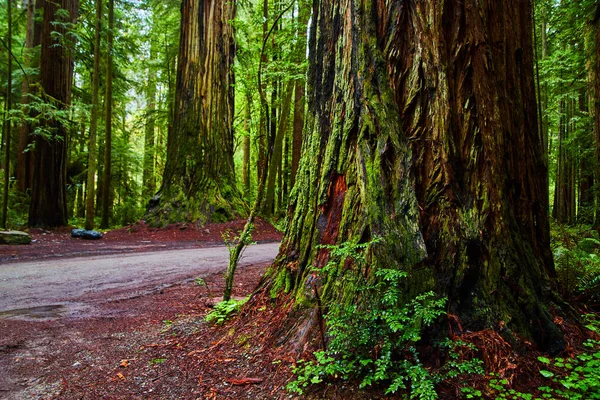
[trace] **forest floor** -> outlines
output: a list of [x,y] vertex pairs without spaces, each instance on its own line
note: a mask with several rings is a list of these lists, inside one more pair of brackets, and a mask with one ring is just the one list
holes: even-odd
[[[220,298],[223,288],[223,265],[221,270],[206,277],[202,285],[190,280],[167,287],[162,286],[138,296],[101,303],[93,315],[36,318],[0,317],[0,399],[193,399],[197,398],[220,399],[265,399],[290,397],[282,387],[291,377],[291,360],[285,361],[271,352],[257,352],[250,344],[251,340],[233,326],[215,326],[204,321],[206,315]],[[142,223],[107,233],[102,241],[86,242],[70,238],[70,230],[48,231],[32,231],[33,246],[0,246],[0,262],[46,259],[50,257],[67,257],[208,246],[222,244],[221,232],[229,230],[235,233],[243,227],[243,221],[206,226],[199,230],[194,226],[172,226],[162,230],[150,229]],[[233,296],[242,298],[252,293],[269,265],[249,265],[238,271]],[[282,236],[266,222],[260,221],[253,237],[258,242],[278,241]]]

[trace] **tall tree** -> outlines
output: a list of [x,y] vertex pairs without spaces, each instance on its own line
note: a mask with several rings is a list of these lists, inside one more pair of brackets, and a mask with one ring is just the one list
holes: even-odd
[[[591,85],[591,90],[593,122],[594,141],[595,145],[596,167],[596,176],[600,180],[600,4],[597,4],[592,22],[592,36],[593,48],[590,65]],[[600,213],[597,208],[595,219],[595,225],[600,227]],[[600,208],[600,191],[598,191],[596,197],[597,207]]]
[[[22,96],[21,103],[27,106],[30,102],[30,93],[35,93],[35,83],[39,82],[39,78],[38,74],[33,72],[39,67],[39,56],[35,50],[40,44],[41,38],[41,22],[35,17],[36,11],[42,8],[43,0],[27,0],[26,4],[27,10],[27,22],[24,59],[24,66],[29,72],[23,81],[22,88]],[[32,172],[32,153],[28,148],[32,142],[31,133],[32,127],[30,123],[26,121],[22,121],[20,125],[17,148],[16,174],[17,184],[17,190],[24,193],[31,188]]]
[[[67,225],[66,176],[66,154],[68,139],[68,128],[63,120],[52,118],[44,120],[47,135],[36,135],[34,143],[34,163],[30,209],[28,222],[28,226],[44,226],[49,227]],[[59,109],[65,109],[70,105],[73,75],[73,56],[69,41],[73,39],[68,33],[71,24],[77,19],[79,0],[64,0],[52,1],[46,0],[43,4],[43,18],[41,38],[40,82],[46,100],[51,102]]]
[[99,115],[99,98],[100,76],[101,49],[102,21],[103,11],[102,0],[95,0],[96,12],[95,16],[94,49],[94,57],[92,83],[92,103],[90,129],[88,145],[88,161],[86,191],[86,200],[85,229],[90,230],[94,228],[95,194],[95,184],[97,161],[97,131]]
[[[299,77],[296,81],[294,101],[294,111],[293,128],[292,151],[291,176],[291,186],[294,185],[301,155],[302,143],[302,136],[304,125],[305,99],[305,79]],[[307,37],[306,39],[308,22],[310,15],[310,9],[307,3],[302,0],[298,0],[298,16],[297,43],[295,51],[296,62],[301,63],[305,61],[306,55]]]
[[292,200],[290,220],[283,241],[275,281],[291,282],[292,297],[302,307],[290,315],[290,324],[304,328],[290,331],[296,339],[308,341],[306,325],[318,324],[311,307],[333,299],[357,304],[365,300],[336,273],[315,280],[314,270],[327,265],[328,250],[318,246],[367,241],[378,236],[382,241],[369,249],[369,269],[358,272],[349,262],[339,267],[340,274],[367,274],[369,280],[378,280],[378,268],[405,270],[409,277],[404,296],[411,296],[431,289],[448,299],[448,313],[457,316],[463,329],[478,330],[489,328],[535,340],[542,348],[557,351],[563,348],[562,334],[554,324],[549,304],[555,299],[553,279],[555,274],[549,239],[547,176],[538,129],[534,82],[531,1],[451,0],[442,3],[420,0],[412,2],[373,2],[366,0],[321,0],[312,15],[308,88],[307,136],[296,184],[296,197]]
[[169,138],[168,150],[162,185],[157,195],[150,203],[150,217],[160,223],[185,220],[191,221],[226,220],[240,213],[245,207],[236,186],[233,157],[233,132],[232,128],[234,105],[232,65],[235,53],[232,20],[235,14],[235,4],[225,0],[206,1],[194,0],[184,0],[181,9],[181,25],[173,129]]
[[108,44],[106,67],[105,107],[105,119],[106,123],[105,134],[104,159],[103,182],[102,205],[102,215],[101,226],[104,230],[109,227],[109,220],[112,201],[111,196],[111,183],[112,148],[113,104],[113,69],[114,21],[115,17],[114,10],[114,0],[108,0],[108,36],[107,40]]
[[156,50],[157,42],[154,34],[154,25],[150,39],[150,50],[147,77],[146,92],[146,115],[144,145],[143,174],[143,198],[149,198],[156,192],[155,165],[155,152],[156,106],[156,69],[153,64],[156,56]]
[[12,0],[7,0],[7,7],[8,26],[7,51],[8,65],[7,72],[7,87],[5,105],[5,110],[3,128],[4,128],[3,132],[5,156],[4,165],[4,179],[3,202],[0,226],[3,230],[7,228],[10,173],[11,141],[11,122],[9,116],[12,106],[12,67],[13,63],[12,56],[12,43],[13,39],[12,30]]

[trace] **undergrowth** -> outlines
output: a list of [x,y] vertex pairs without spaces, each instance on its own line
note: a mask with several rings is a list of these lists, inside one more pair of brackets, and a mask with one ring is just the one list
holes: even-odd
[[214,308],[209,312],[205,318],[207,322],[211,322],[218,325],[222,324],[232,318],[241,308],[244,304],[248,301],[249,297],[239,300],[232,299],[227,301],[222,301],[216,304]]
[[560,285],[563,291],[563,296],[570,297],[583,296],[595,300],[600,300],[600,237],[597,231],[587,226],[575,226],[553,225],[551,230],[552,236],[552,248],[554,255],[555,263]]
[[[435,387],[442,380],[462,374],[483,373],[480,360],[461,361],[458,356],[450,358],[453,368],[433,374],[422,363],[417,346],[424,328],[430,325],[444,314],[445,299],[436,298],[433,292],[422,293],[406,303],[402,301],[407,272],[394,269],[381,269],[375,272],[375,281],[354,272],[339,275],[339,266],[350,260],[358,270],[365,270],[367,249],[382,239],[377,239],[369,243],[361,244],[346,243],[338,246],[325,246],[330,252],[330,260],[324,268],[314,272],[327,276],[335,276],[353,290],[354,298],[360,298],[360,302],[349,302],[331,301],[323,305],[329,341],[326,349],[314,353],[314,360],[300,360],[293,371],[298,377],[286,386],[289,391],[302,394],[308,386],[337,379],[359,381],[361,389],[384,384],[386,395],[402,391],[409,393],[411,399],[438,399]],[[464,345],[447,341],[439,345],[450,350],[450,354],[456,354],[455,347]]]

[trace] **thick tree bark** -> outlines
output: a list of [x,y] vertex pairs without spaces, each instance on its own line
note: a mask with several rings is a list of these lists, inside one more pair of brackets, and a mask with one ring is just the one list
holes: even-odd
[[[36,135],[35,142],[33,175],[30,210],[28,222],[29,226],[40,226],[51,227],[67,225],[66,174],[68,128],[56,120],[45,120],[45,125],[52,130],[51,138]],[[46,0],[44,4],[43,21],[41,38],[40,83],[47,101],[52,101],[58,108],[65,108],[70,105],[73,73],[73,58],[67,42],[58,42],[59,38],[66,40],[72,40],[64,23],[70,23],[75,21],[78,11],[78,0],[64,0],[52,1]],[[62,19],[60,12],[57,16],[58,8],[66,10],[68,17]],[[58,36],[52,35],[53,31],[59,32]]]
[[150,204],[149,219],[158,224],[181,220],[206,222],[210,220],[228,220],[245,211],[245,205],[236,187],[233,157],[233,131],[232,127],[234,102],[232,65],[235,51],[231,21],[234,17],[235,6],[232,2],[224,0],[207,1],[193,0],[184,0],[182,4],[182,17],[177,78],[174,124],[161,188]]
[[102,196],[102,211],[101,228],[106,229],[109,227],[109,222],[112,205],[112,198],[111,194],[112,184],[111,174],[112,168],[112,148],[113,104],[113,66],[114,22],[114,0],[108,0],[108,36],[107,40],[108,44],[106,72],[105,105],[105,140],[103,181]]
[[95,185],[97,162],[97,131],[99,115],[99,97],[100,75],[101,49],[100,50],[103,11],[102,0],[96,0],[95,5],[96,9],[95,20],[94,53],[94,67],[92,78],[92,103],[90,129],[88,145],[88,161],[86,191],[86,204],[85,229],[90,230],[94,228]]
[[[531,2],[465,0],[396,2],[357,0],[322,0],[313,14],[308,89],[307,133],[288,225],[273,283],[287,280],[304,311],[289,317],[296,327],[317,323],[307,306],[328,299],[343,299],[351,288],[315,278],[312,268],[325,266],[329,253],[318,244],[337,244],[348,241],[364,242],[378,235],[384,242],[371,247],[368,274],[373,280],[379,267],[403,269],[408,272],[407,297],[431,289],[448,298],[448,313],[458,317],[464,330],[493,328],[510,338],[516,335],[535,340],[542,348],[557,351],[563,347],[562,334],[553,323],[554,269],[549,238],[547,178],[537,121],[534,81]],[[311,329],[291,329],[300,342],[310,339],[302,335]]]

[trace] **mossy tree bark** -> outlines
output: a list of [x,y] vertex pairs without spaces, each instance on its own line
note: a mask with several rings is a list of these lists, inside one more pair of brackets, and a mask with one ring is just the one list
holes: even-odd
[[233,28],[230,22],[235,17],[235,6],[233,2],[222,0],[207,1],[197,0],[184,0],[181,9],[182,14],[175,100],[174,124],[170,137],[162,185],[149,207],[149,220],[161,224],[178,221],[198,221],[202,222],[227,220],[246,211],[246,207],[236,186],[233,156],[234,141],[232,128],[234,100],[233,86],[234,80],[232,67],[235,51]]
[[278,263],[267,283],[275,290],[283,280],[303,312],[289,316],[296,342],[308,341],[306,325],[317,324],[314,307],[319,301],[346,298],[349,289],[316,276],[313,269],[326,265],[329,252],[317,246],[351,241],[364,242],[376,236],[384,241],[371,247],[368,274],[374,280],[377,267],[396,268],[410,272],[405,295],[410,296],[432,289],[448,299],[448,313],[460,318],[463,329],[476,330],[493,328],[512,338],[513,334],[535,340],[542,348],[556,351],[563,347],[562,335],[553,322],[552,308],[555,272],[549,242],[547,175],[538,129],[534,82],[531,3],[526,1],[466,0],[396,2],[357,0],[321,0],[313,11],[308,79],[308,119],[302,157],[290,209],[290,220],[285,234]]
[[[28,221],[29,226],[51,227],[67,225],[66,175],[68,128],[58,121],[52,120],[47,120],[43,122],[52,134],[48,137],[39,135],[35,136],[33,156],[34,160],[30,209]],[[67,32],[68,24],[74,22],[78,14],[78,0],[64,0],[52,1],[46,0],[43,4],[43,18],[41,38],[40,83],[47,101],[52,101],[58,108],[64,108],[70,106],[74,63],[69,44],[72,39]],[[67,11],[58,13],[59,9]],[[59,35],[52,34],[55,30]]]

